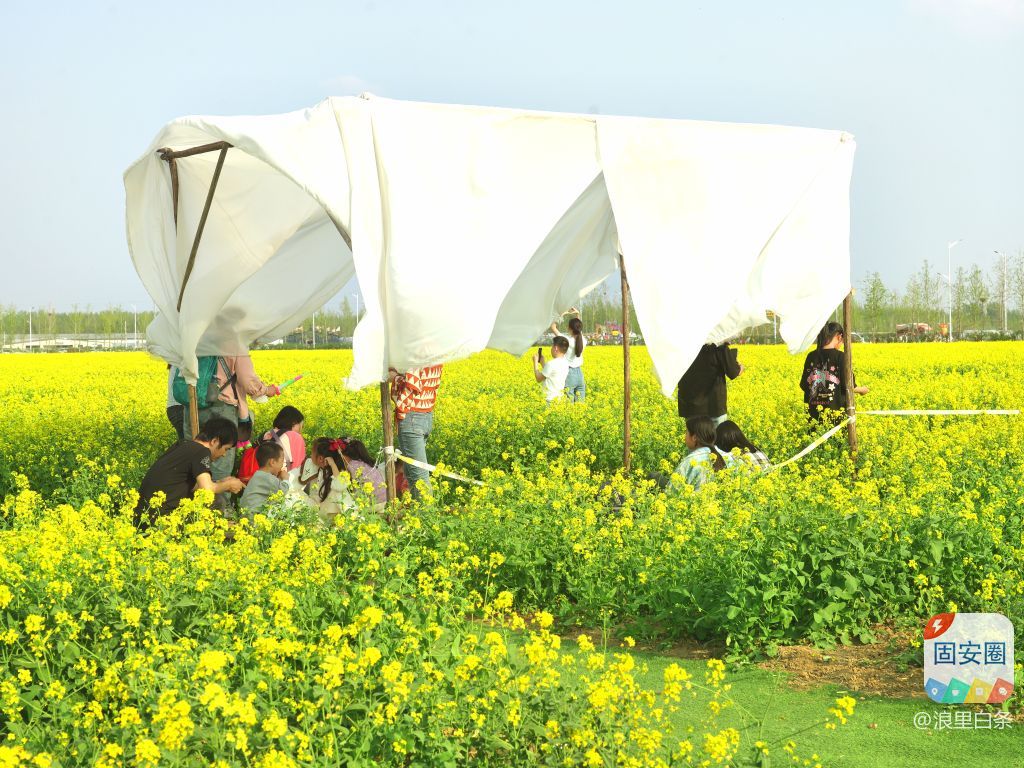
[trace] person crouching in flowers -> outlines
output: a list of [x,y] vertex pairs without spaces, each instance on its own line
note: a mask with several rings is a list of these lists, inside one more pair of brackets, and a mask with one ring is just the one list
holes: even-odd
[[287,493],[289,489],[288,472],[285,463],[285,451],[281,444],[273,441],[265,441],[256,448],[255,457],[259,467],[247,484],[239,503],[240,509],[251,522],[254,513],[262,510],[269,497],[279,493]]
[[713,472],[723,470],[732,461],[731,457],[724,457],[715,447],[716,431],[713,419],[705,415],[687,418],[685,440],[689,453],[684,457],[674,473],[695,489],[699,489],[713,477]]
[[770,469],[772,465],[765,453],[748,439],[737,424],[731,420],[726,420],[716,427],[716,447],[722,454],[731,454],[733,450],[738,450],[742,456],[748,456],[751,463],[762,471]]
[[376,511],[383,512],[387,499],[387,485],[381,470],[376,467],[364,443],[356,438],[346,437],[340,439],[340,452],[345,464],[345,469],[350,479],[353,490],[363,492],[367,484],[373,485],[370,494],[373,498]]
[[[235,448],[238,434],[236,424],[226,418],[212,417],[204,423],[195,437],[176,443],[155,461],[142,480],[133,521],[137,528],[144,530],[154,523],[157,517],[174,511],[183,499],[191,497],[195,490],[206,490],[215,493],[236,493],[243,490],[244,484],[236,477],[226,477],[214,482],[212,478],[212,464]],[[164,500],[160,508],[152,507],[151,498],[158,493],[164,493]]]
[[316,473],[311,477],[302,476],[301,481],[308,482],[307,494],[314,505],[318,507],[321,520],[330,526],[338,514],[344,511],[351,513],[357,511],[357,506],[349,491],[349,478],[344,469],[345,461],[341,452],[343,440],[321,437],[314,441],[311,452],[311,461]]

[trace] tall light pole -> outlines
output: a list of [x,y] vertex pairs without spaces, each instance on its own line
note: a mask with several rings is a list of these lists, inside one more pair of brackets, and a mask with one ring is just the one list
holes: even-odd
[[1007,258],[1005,253],[995,250],[994,253],[1000,257],[1002,261],[1001,267],[1002,283],[1003,323],[1003,331],[1005,334],[1008,330],[1007,299]]
[[312,314],[312,346],[315,351],[316,348],[316,340],[315,309]]
[[953,339],[952,308],[952,280],[951,257],[951,252],[954,247],[963,241],[961,238],[947,243],[947,276],[948,290],[948,316],[947,339],[951,343]]
[[34,307],[30,306],[29,315],[29,330],[28,351],[31,352],[32,350],[33,335],[32,318]]
[[138,344],[137,323],[137,306],[134,304],[132,304],[133,312],[133,349],[137,349]]
[[355,311],[355,318],[357,323],[358,323],[360,311],[360,295],[357,291],[357,293],[351,294],[355,299],[356,306]]

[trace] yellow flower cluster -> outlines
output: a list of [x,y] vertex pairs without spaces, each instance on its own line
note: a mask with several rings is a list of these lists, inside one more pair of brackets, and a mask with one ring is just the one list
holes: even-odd
[[[564,651],[550,612],[541,610],[524,620],[508,590],[477,591],[472,584],[498,575],[506,554],[476,556],[455,539],[438,548],[391,530],[379,520],[347,521],[333,528],[291,528],[282,522],[232,528],[200,502],[188,502],[142,538],[130,524],[131,505],[103,504],[45,506],[0,534],[0,569],[9,583],[3,618],[21,629],[3,640],[8,667],[0,670],[0,716],[20,725],[0,749],[0,766],[49,766],[48,746],[56,741],[74,764],[142,768],[161,764],[299,766],[371,761],[398,765],[446,754],[460,764],[486,752],[493,764],[612,764],[652,766],[734,760],[742,744],[710,717],[706,737],[681,748],[669,716],[698,693],[685,670],[675,664],[665,671],[663,690],[649,690],[639,683],[640,668],[630,653],[599,654],[584,634],[575,653]],[[724,664],[709,662],[707,693],[713,702],[723,695]],[[418,589],[422,575],[446,595],[445,600],[423,600]],[[66,581],[74,588],[51,590],[43,608],[38,601],[48,585]],[[29,670],[46,668],[42,680]]]
[[[865,641],[878,619],[912,621],[939,609],[1000,610],[1023,626],[1024,548],[1019,509],[1024,493],[1024,432],[1017,417],[862,417],[855,478],[840,436],[798,463],[764,476],[745,466],[719,473],[699,492],[665,493],[644,477],[644,469],[670,473],[683,458],[683,425],[657,389],[644,351],[634,354],[634,475],[621,474],[621,351],[593,348],[587,357],[588,402],[545,408],[523,362],[490,352],[445,368],[429,457],[485,480],[479,488],[437,479],[433,501],[407,507],[395,525],[371,515],[326,529],[295,527],[261,515],[231,531],[197,499],[142,537],[128,523],[140,474],[171,438],[163,411],[164,372],[141,354],[0,358],[0,398],[5,404],[5,450],[0,456],[0,644],[10,665],[0,671],[0,718],[27,723],[0,755],[13,765],[48,760],[30,734],[51,733],[72,762],[109,765],[204,764],[308,765],[372,759],[388,764],[414,763],[428,755],[459,764],[486,753],[496,763],[648,765],[727,762],[763,750],[713,721],[730,703],[724,665],[709,664],[701,686],[680,667],[669,667],[658,692],[641,687],[631,653],[601,653],[586,633],[567,651],[553,628],[570,623],[597,628],[652,617],[669,634],[716,635],[739,657],[784,641]],[[873,388],[860,405],[876,408],[1020,408],[1024,360],[1020,344],[857,347],[857,380]],[[345,353],[258,353],[255,366],[268,381],[311,372],[282,399],[256,408],[258,425],[288,401],[306,413],[306,434],[359,434],[374,448],[379,436],[379,404],[373,391],[350,393],[337,385],[352,359]],[[730,384],[730,414],[773,460],[784,459],[811,440],[797,384],[802,361],[776,348],[744,348],[745,376]],[[698,690],[707,698],[707,732],[680,738],[665,718]],[[832,726],[846,721],[854,705],[841,697],[829,714]],[[62,440],[45,437],[75,434],[77,458]]]

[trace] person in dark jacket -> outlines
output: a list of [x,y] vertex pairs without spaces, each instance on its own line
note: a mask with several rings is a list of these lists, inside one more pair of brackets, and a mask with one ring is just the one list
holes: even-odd
[[[818,334],[816,348],[806,356],[800,383],[810,419],[836,424],[844,418],[847,405],[847,382],[843,363],[844,351],[840,348],[843,342],[844,327],[836,322],[828,322]],[[857,386],[855,376],[851,388],[855,394],[864,395],[870,391],[867,387]]]
[[736,379],[745,369],[738,361],[736,350],[723,343],[719,345],[713,344],[705,344],[678,383],[678,413],[681,418],[704,416],[711,418],[716,426],[728,419],[727,404],[727,388],[726,379]]

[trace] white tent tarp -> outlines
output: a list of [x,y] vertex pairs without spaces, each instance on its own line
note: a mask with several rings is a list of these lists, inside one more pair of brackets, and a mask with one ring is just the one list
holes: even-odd
[[[617,270],[621,247],[638,318],[664,392],[668,395],[705,340],[722,340],[764,321],[768,309],[779,313],[781,334],[793,352],[805,347],[849,289],[849,186],[855,142],[847,133],[799,128],[564,114],[404,102],[370,97],[330,98],[310,110],[269,117],[183,118],[167,124],[144,155],[125,172],[128,236],[132,260],[161,313],[147,331],[152,351],[194,375],[197,354],[238,353],[257,340],[282,336],[356,275],[367,309],[356,330],[351,388],[382,381],[386,370],[454,360],[488,347],[522,354],[556,314]],[[175,309],[188,257],[217,159],[216,152],[179,159],[179,224],[174,228],[169,171],[157,149],[179,150],[218,141],[231,143],[180,312]]]

